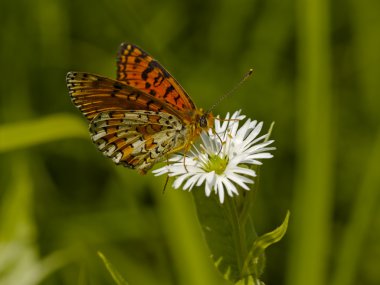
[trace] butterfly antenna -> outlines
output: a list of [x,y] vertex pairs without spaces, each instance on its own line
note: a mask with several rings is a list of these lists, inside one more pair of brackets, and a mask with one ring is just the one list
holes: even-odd
[[206,113],[210,113],[216,106],[220,104],[221,100],[222,101],[229,96],[235,92],[252,74],[253,73],[253,69],[250,69],[243,77],[230,91],[226,93],[222,96],[219,99]]

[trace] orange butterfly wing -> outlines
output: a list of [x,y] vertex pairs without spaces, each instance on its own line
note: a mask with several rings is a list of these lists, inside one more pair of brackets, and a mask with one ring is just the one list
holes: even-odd
[[129,85],[145,92],[168,104],[174,109],[184,112],[183,117],[188,117],[188,111],[192,111],[196,109],[195,105],[189,96],[176,80],[155,60],[149,55],[135,45],[123,43],[120,47],[117,64],[117,80],[122,81]]
[[156,97],[127,85],[123,82],[116,81],[111,79],[93,74],[82,72],[69,72],[66,78],[67,84],[71,98],[76,107],[82,112],[89,121],[91,121],[99,114],[103,112],[113,111],[138,110],[147,110],[159,112],[164,111],[179,116],[177,111],[167,104]]
[[137,169],[140,173],[144,173],[165,155],[182,149],[187,146],[198,133],[188,126],[195,123],[196,116],[200,117],[202,111],[196,109],[195,104],[175,79],[155,60],[145,52],[132,44],[122,44],[118,58],[117,81],[105,77],[83,72],[68,72],[66,80],[72,101],[90,122],[90,132],[93,141],[104,155],[110,158],[116,163]]
[[185,144],[188,133],[182,122],[180,113],[171,106],[154,96],[127,85],[123,82],[84,72],[69,72],[66,78],[70,96],[75,105],[90,122],[90,131],[92,140],[104,155],[112,159],[115,163],[136,169],[143,174],[165,155],[182,148]]

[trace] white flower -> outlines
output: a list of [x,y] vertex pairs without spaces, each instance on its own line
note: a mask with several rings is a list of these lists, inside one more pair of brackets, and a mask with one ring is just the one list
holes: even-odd
[[205,192],[208,197],[213,190],[219,197],[220,202],[224,203],[225,190],[229,196],[238,195],[237,185],[246,190],[249,190],[248,184],[254,183],[253,179],[256,175],[255,171],[249,168],[250,165],[261,165],[260,159],[267,159],[273,157],[268,151],[276,149],[273,147],[267,147],[274,142],[271,140],[266,141],[268,134],[259,136],[263,123],[247,119],[239,129],[239,123],[246,117],[238,111],[229,118],[229,112],[224,120],[215,119],[215,125],[214,130],[210,130],[201,134],[202,142],[199,148],[195,147],[185,158],[181,155],[176,155],[169,159],[169,164],[154,171],[156,176],[167,174],[172,177],[176,177],[172,187],[178,189],[181,185],[184,190],[191,190],[194,186],[198,187],[205,183]]

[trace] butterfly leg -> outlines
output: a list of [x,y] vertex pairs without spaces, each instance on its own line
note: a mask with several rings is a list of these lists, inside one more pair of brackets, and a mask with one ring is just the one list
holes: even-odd
[[239,122],[241,120],[237,119],[220,119],[222,118],[215,117],[215,119],[221,122],[225,122],[228,121],[226,122],[234,121],[237,122],[235,121]]
[[[168,183],[170,177],[169,176],[169,172],[166,177],[165,183],[162,191],[162,194],[164,194]],[[168,155],[165,156],[167,165],[169,165],[169,162]]]
[[223,146],[225,143],[226,142],[223,142],[221,138],[217,132],[216,133],[215,129],[211,130],[213,131],[213,134],[217,136],[221,144],[220,148],[218,152],[218,155],[221,153]]
[[186,154],[184,153],[183,161],[183,165],[187,173],[189,172],[186,165]]
[[165,194],[166,189],[169,179],[170,178],[168,174],[167,174],[164,186],[162,192],[162,194]]
[[186,155],[190,150],[193,143],[191,140],[185,148],[184,147],[183,160],[183,165],[187,173],[189,172],[186,165]]

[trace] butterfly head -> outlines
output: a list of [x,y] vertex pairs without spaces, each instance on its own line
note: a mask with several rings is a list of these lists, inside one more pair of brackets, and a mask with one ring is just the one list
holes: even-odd
[[214,117],[211,112],[205,112],[201,109],[200,108],[197,112],[196,117],[196,129],[200,130],[201,131],[205,130],[206,131],[213,127],[214,125]]

